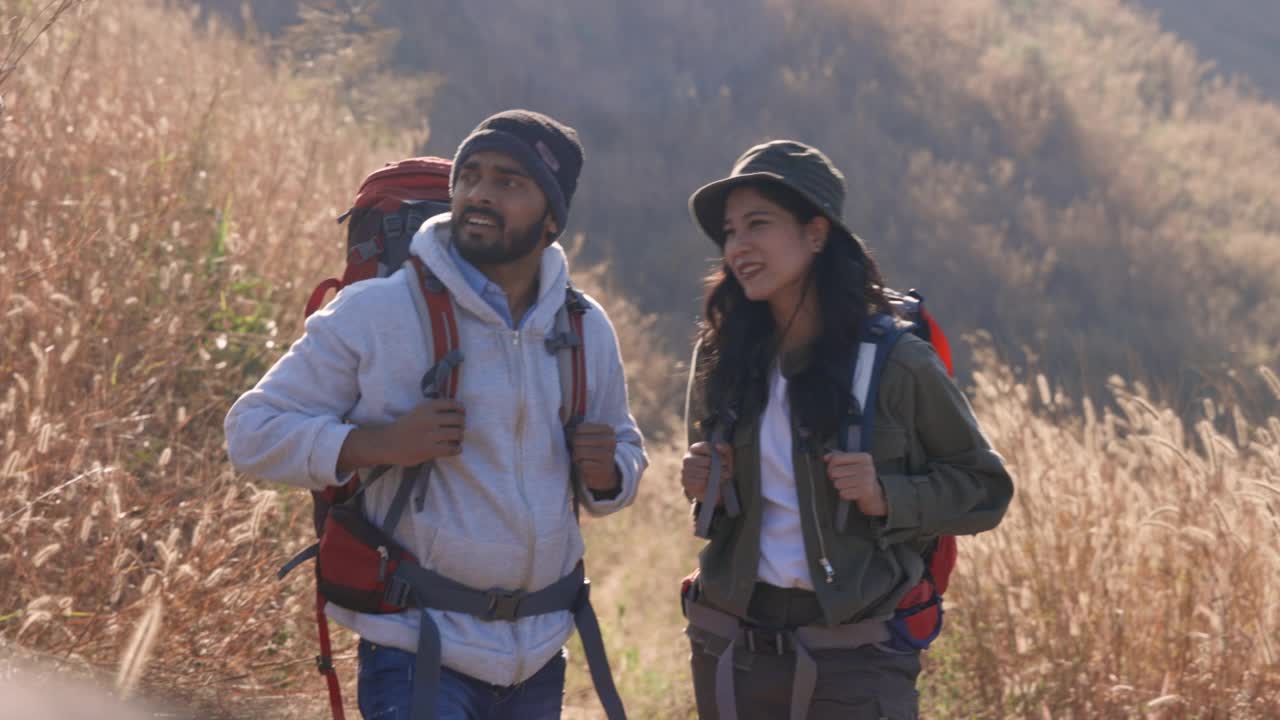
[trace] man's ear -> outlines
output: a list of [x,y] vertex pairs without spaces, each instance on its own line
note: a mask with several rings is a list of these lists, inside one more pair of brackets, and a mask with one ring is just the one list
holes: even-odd
[[548,246],[552,243],[559,234],[559,229],[554,218],[548,217],[544,224],[544,243]]

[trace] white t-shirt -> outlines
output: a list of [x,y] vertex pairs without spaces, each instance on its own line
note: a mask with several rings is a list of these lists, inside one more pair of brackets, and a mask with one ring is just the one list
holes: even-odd
[[787,392],[787,382],[776,365],[770,372],[768,401],[760,425],[761,487],[764,501],[758,576],[761,581],[780,587],[814,589],[805,553],[793,460],[790,410]]

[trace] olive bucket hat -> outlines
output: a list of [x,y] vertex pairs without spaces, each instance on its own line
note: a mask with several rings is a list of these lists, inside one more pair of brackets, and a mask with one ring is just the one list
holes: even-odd
[[865,245],[845,224],[842,217],[846,187],[843,175],[820,150],[800,142],[788,140],[776,140],[753,146],[737,159],[729,176],[705,185],[694,192],[689,201],[691,215],[703,232],[718,244],[723,244],[722,226],[726,199],[731,190],[741,185],[762,182],[775,182],[791,188],[813,204],[832,224],[839,234],[847,236],[860,252],[865,255]]

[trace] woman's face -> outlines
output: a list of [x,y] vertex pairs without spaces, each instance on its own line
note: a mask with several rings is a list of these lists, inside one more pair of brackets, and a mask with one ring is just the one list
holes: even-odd
[[802,225],[793,214],[765,197],[755,187],[745,186],[732,190],[725,201],[723,256],[729,270],[742,286],[748,300],[777,302],[794,295],[797,302],[807,274],[827,235],[830,221],[820,216]]

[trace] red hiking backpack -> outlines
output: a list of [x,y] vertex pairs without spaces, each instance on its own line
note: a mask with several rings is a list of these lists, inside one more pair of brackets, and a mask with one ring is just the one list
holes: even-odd
[[[887,315],[876,315],[868,321],[855,366],[852,389],[854,401],[859,401],[860,419],[849,414],[841,439],[842,449],[869,451],[871,429],[876,405],[875,397],[884,364],[892,347],[903,334],[910,332],[930,343],[943,362],[949,375],[954,375],[950,344],[944,332],[925,306],[923,297],[914,290],[903,293],[887,290],[886,294],[898,315],[907,322],[896,321]],[[942,598],[957,560],[956,536],[944,535],[934,539],[924,553],[925,569],[922,580],[902,598],[888,624],[894,643],[900,647],[919,650],[927,649],[940,633],[943,625],[943,609]],[[837,528],[843,527],[848,511],[848,501],[842,501],[837,507]],[[867,366],[871,359],[869,371],[859,372],[858,368]]]
[[[337,220],[348,223],[346,267],[341,279],[327,278],[314,289],[304,311],[308,317],[321,307],[329,290],[337,291],[362,280],[388,276],[409,261],[415,272],[423,301],[418,310],[433,351],[433,364],[422,377],[421,390],[425,397],[456,397],[462,356],[453,301],[443,285],[410,250],[410,240],[428,218],[449,210],[450,161],[429,156],[393,162],[365,177],[351,208]],[[399,613],[411,605],[411,599],[393,587],[402,573],[401,565],[417,566],[417,560],[392,539],[392,532],[404,509],[412,483],[403,479],[381,528],[365,519],[361,502],[364,490],[391,468],[380,465],[362,479],[358,474],[343,485],[312,493],[314,524],[318,542],[291,559],[278,573],[279,579],[308,559],[316,559],[316,613],[320,650],[315,663],[327,682],[334,720],[345,720],[340,688],[334,665],[325,607],[329,601],[361,613]],[[567,286],[565,303],[557,313],[555,331],[547,341],[547,350],[556,355],[561,377],[561,418],[567,433],[584,419],[587,405],[587,372],[583,316],[589,305],[573,286]],[[622,708],[610,679],[604,689],[594,666],[591,673],[611,718],[621,716]],[[598,628],[584,630],[578,607],[574,616],[586,644],[589,633],[603,658]],[[424,481],[430,476],[431,466],[406,468],[404,477]],[[579,604],[590,610],[584,588]],[[576,512],[578,484],[573,482]],[[572,577],[562,584],[571,591]],[[607,662],[603,669],[607,681]]]

